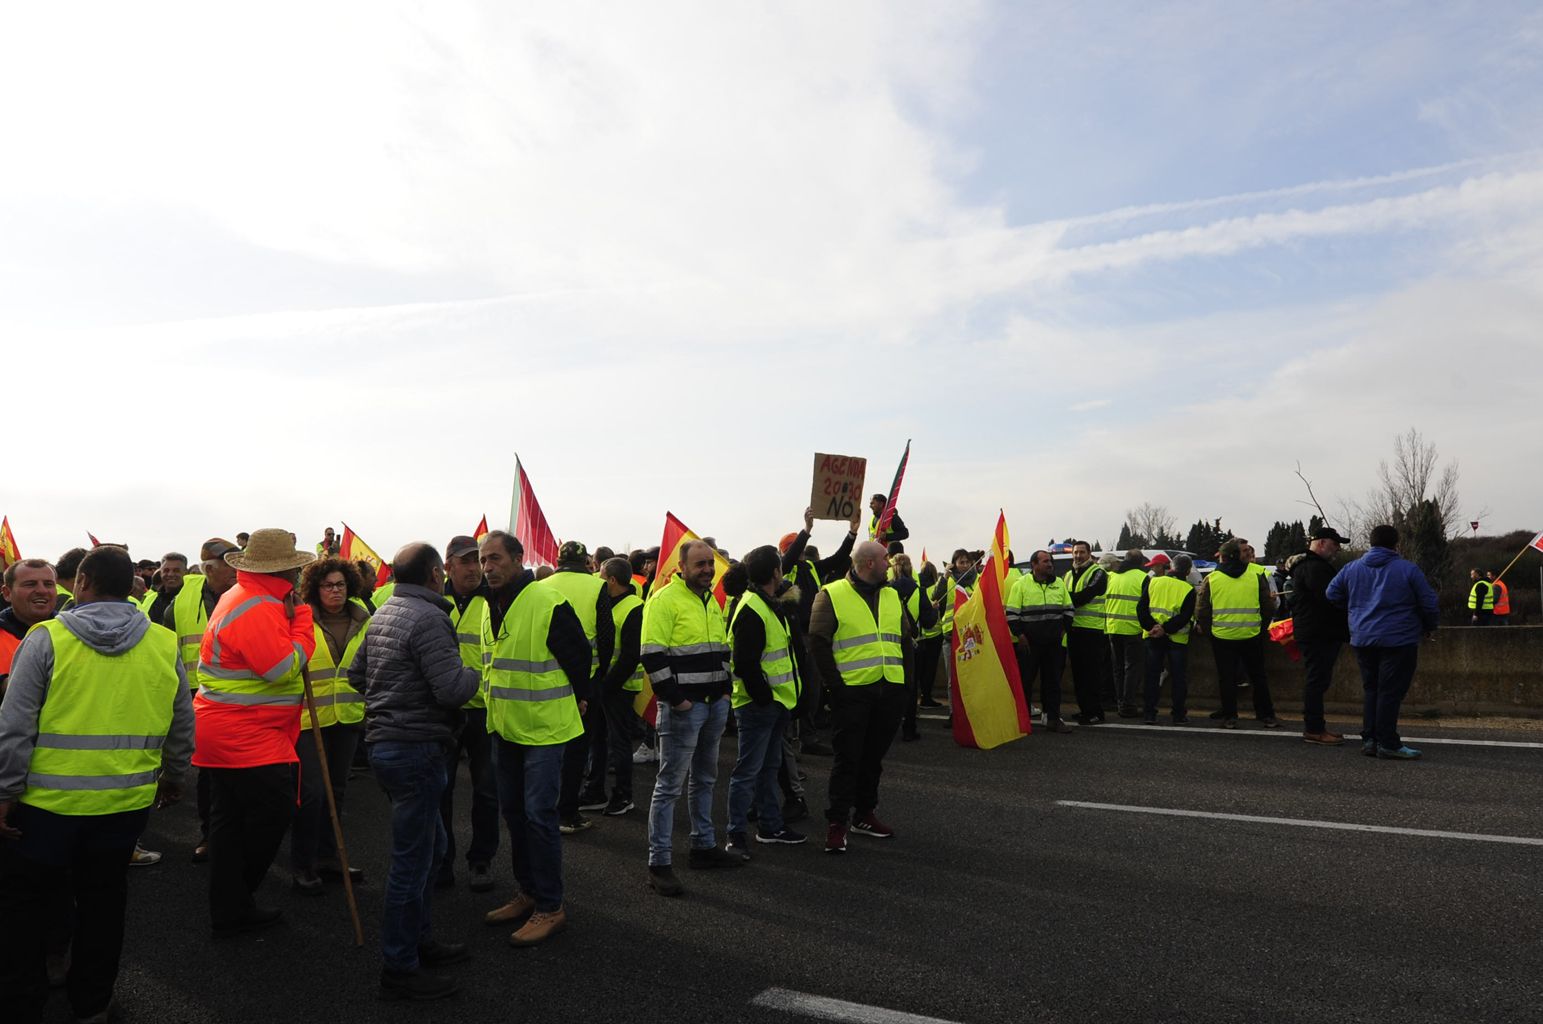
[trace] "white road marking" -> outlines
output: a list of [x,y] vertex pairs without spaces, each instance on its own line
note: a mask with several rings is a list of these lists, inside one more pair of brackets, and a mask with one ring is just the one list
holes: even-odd
[[1305,819],[1299,819],[1124,805],[1066,800],[1058,800],[1056,805],[1075,808],[1154,815],[1233,821],[1336,830],[1378,833],[1518,845],[1543,846],[1543,838],[1524,837],[1395,827]]
[[780,988],[769,988],[751,1000],[751,1005],[819,1019],[857,1024],[958,1024],[944,1019],[813,995]]
[[[1099,725],[1080,727],[1085,731],[1091,732],[1109,729],[1119,729],[1145,731],[1176,735],[1182,734],[1279,738],[1301,740],[1301,734],[1286,727],[1271,730],[1246,728],[1228,730],[1209,724],[1210,720],[1191,720],[1191,726],[1152,725],[1129,723],[1106,722]],[[1455,738],[1403,737],[1407,745],[1448,745],[1535,749],[1543,749],[1543,742],[1505,741]],[[1346,736],[1346,745],[1359,742],[1358,735],[1350,734]]]

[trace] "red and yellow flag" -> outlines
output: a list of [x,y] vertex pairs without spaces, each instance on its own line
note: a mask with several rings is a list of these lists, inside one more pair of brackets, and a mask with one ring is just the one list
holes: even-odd
[[21,560],[18,547],[13,533],[8,522],[8,517],[0,517],[0,571]]
[[959,745],[987,750],[1031,733],[1030,716],[1005,615],[1001,586],[1005,575],[1005,552],[1009,543],[1005,519],[1000,513],[991,553],[972,595],[956,586],[954,629],[951,648],[953,735]]
[[[671,513],[667,512],[653,587],[649,591],[649,601],[668,586],[679,569],[679,548],[684,541],[701,539]],[[645,673],[643,688],[634,698],[634,711],[651,725],[655,724],[657,717],[657,704],[650,684]],[[728,561],[714,550],[715,563],[712,590],[720,608],[726,607],[727,597],[722,585],[722,579],[729,566]]]
[[347,561],[357,561],[362,560],[374,566],[376,571],[376,587],[383,586],[389,577],[391,567],[344,522],[343,534],[339,546],[339,557]]
[[476,527],[472,535],[473,539],[479,542],[490,532],[485,514],[484,514]]

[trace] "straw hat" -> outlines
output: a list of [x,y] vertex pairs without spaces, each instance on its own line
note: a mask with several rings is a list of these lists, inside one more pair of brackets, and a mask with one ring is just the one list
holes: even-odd
[[278,573],[301,568],[316,560],[314,554],[296,549],[294,535],[285,530],[269,528],[253,531],[245,550],[226,553],[223,559],[231,566],[239,570],[258,573]]

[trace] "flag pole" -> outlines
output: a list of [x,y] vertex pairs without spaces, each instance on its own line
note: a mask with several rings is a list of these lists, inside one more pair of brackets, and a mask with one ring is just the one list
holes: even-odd
[[352,883],[346,848],[342,831],[325,750],[316,710],[312,682],[307,663],[302,665],[302,675],[305,705],[309,715],[310,729],[315,742],[317,759],[321,775],[321,781],[331,821],[347,903],[354,931],[356,948],[364,945],[360,918]]
[[1501,573],[1497,575],[1495,582],[1499,582],[1504,576],[1528,550],[1532,549],[1532,544],[1530,542],[1522,548]]

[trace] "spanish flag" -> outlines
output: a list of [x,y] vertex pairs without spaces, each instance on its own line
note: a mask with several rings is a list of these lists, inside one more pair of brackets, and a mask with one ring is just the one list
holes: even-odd
[[[649,599],[671,584],[679,568],[679,548],[684,541],[701,539],[671,513],[667,512],[654,582],[649,592]],[[652,726],[657,722],[657,704],[650,684],[645,673],[643,687],[634,700],[634,711]],[[722,578],[730,566],[723,556],[714,551],[715,566],[712,589],[720,608],[726,608],[727,598],[722,585]]]
[[346,561],[355,561],[362,560],[374,566],[376,571],[376,578],[375,582],[377,587],[384,585],[390,574],[390,566],[371,548],[344,522],[344,528],[339,547],[339,556]]
[[0,571],[21,560],[18,547],[13,533],[8,522],[8,517],[0,517]]
[[479,523],[474,529],[472,536],[475,541],[480,542],[490,532],[489,529],[486,516],[483,515]]
[[1000,513],[990,557],[979,576],[973,595],[956,586],[954,629],[951,645],[953,734],[958,745],[988,750],[1031,733],[1030,716],[1005,615],[1001,585],[1006,572],[1005,553],[1010,544],[1004,517]]

